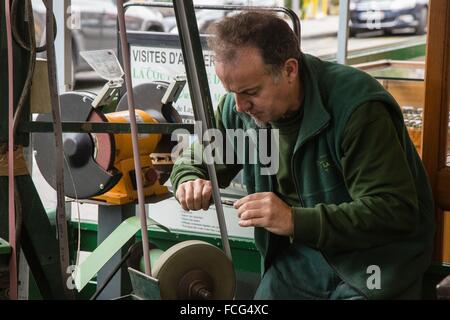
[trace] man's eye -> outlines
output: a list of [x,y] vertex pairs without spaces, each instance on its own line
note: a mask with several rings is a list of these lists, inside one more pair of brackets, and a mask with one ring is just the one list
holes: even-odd
[[247,94],[246,95],[250,96],[254,96],[259,92],[257,91],[249,91],[245,93]]

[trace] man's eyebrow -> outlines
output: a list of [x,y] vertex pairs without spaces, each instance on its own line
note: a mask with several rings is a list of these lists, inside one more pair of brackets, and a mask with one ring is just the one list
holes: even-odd
[[241,94],[245,94],[246,92],[259,89],[260,86],[259,85],[257,86],[252,87],[248,88],[247,88],[238,92],[236,92],[234,93]]

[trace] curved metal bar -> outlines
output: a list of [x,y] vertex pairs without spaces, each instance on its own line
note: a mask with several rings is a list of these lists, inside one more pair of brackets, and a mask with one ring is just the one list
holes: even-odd
[[[301,26],[300,21],[298,17],[293,10],[283,7],[254,6],[223,5],[222,6],[212,5],[194,5],[194,9],[200,9],[230,11],[238,10],[242,11],[249,10],[270,11],[283,13],[290,17],[292,21],[292,27],[299,40],[299,45],[301,45]],[[139,6],[159,8],[173,8],[173,5],[169,3],[141,3],[129,2],[124,5],[124,11],[133,6]]]

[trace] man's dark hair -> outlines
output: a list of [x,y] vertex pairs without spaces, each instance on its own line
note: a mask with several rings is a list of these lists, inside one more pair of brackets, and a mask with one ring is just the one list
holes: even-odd
[[210,31],[213,35],[208,41],[209,48],[213,50],[217,61],[232,61],[235,57],[237,49],[247,46],[254,47],[259,49],[264,62],[269,67],[269,71],[276,74],[280,71],[286,60],[290,58],[300,59],[300,51],[298,38],[286,22],[272,13],[257,11],[247,11],[242,13],[226,17],[211,26]]

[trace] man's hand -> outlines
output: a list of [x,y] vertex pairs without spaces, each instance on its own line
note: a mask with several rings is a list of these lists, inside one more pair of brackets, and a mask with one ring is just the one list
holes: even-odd
[[258,227],[262,227],[273,233],[280,235],[289,236],[293,236],[294,225],[293,225],[291,208],[277,196],[272,192],[264,192],[249,195],[235,202],[234,207],[237,209],[240,220],[239,225],[243,227],[247,227],[251,226]]
[[176,197],[184,210],[208,210],[211,201],[212,191],[212,186],[210,180],[197,179],[193,181],[188,181],[183,183],[178,186],[176,193]]

